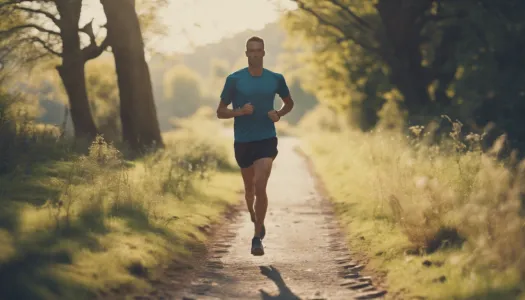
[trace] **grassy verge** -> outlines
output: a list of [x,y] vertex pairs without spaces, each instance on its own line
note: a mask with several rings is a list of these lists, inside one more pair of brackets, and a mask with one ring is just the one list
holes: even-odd
[[184,127],[166,135],[167,149],[135,161],[126,161],[115,148],[101,140],[94,143],[85,155],[70,153],[15,166],[0,176],[0,299],[91,299],[97,295],[149,289],[149,281],[157,275],[158,266],[190,259],[192,245],[204,242],[210,224],[215,221],[232,205],[237,204],[240,198],[237,192],[242,185],[232,167],[229,150],[216,132],[220,125],[212,121],[204,120],[186,120],[186,125],[193,122],[199,130]]
[[378,132],[365,134],[343,129],[338,132],[310,129],[303,136],[306,145],[303,150],[309,155],[333,202],[341,222],[347,230],[349,244],[353,250],[367,254],[369,268],[385,272],[389,299],[525,299],[523,280],[525,273],[525,229],[523,199],[523,185],[525,177],[525,167],[523,163],[514,170],[506,168],[489,154],[483,154],[465,141],[454,140],[449,143],[431,147],[424,143],[393,132]]

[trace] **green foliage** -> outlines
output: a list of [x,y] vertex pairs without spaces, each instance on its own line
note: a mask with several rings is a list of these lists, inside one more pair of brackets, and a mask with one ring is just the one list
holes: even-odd
[[15,3],[18,1],[9,1],[5,0],[0,2],[0,68],[1,78],[9,72],[10,75],[18,71],[21,66],[32,67],[48,58],[46,54],[46,50],[42,48],[40,44],[34,41],[34,37],[42,37],[37,34],[32,36],[25,31],[17,29],[29,23],[40,25],[42,23],[37,14],[31,14],[25,13],[21,10],[13,9],[16,4],[7,4],[8,2]]
[[[172,145],[175,150],[182,155],[192,155],[191,152],[200,153],[204,160],[216,165],[219,169],[231,169],[232,161],[228,154],[231,147],[227,140],[211,138],[220,136],[224,134],[223,127],[217,125],[222,125],[216,117],[215,109],[208,107],[201,107],[189,118],[175,118],[171,120],[174,127],[177,128],[176,133],[167,135],[167,144]],[[173,144],[172,139],[185,142],[179,144]]]
[[[9,83],[13,84],[19,95],[16,102],[17,109],[27,112],[28,117],[36,122],[58,126],[62,126],[68,136],[72,136],[72,123],[67,102],[67,96],[55,70],[49,70],[47,66],[39,66],[29,76],[24,72],[9,79]],[[106,139],[114,141],[120,141],[120,127],[119,94],[113,61],[107,56],[98,60],[89,61],[86,65],[86,84],[92,115],[97,126]]]
[[53,126],[48,126],[40,124],[36,124],[31,117],[25,114],[23,110],[17,108],[19,98],[5,93],[0,93],[0,175],[12,172],[21,173],[31,173],[34,164],[60,157],[69,152],[71,148],[59,138],[61,134],[60,128]]
[[[217,167],[217,163],[221,155],[209,145],[199,143],[189,137],[186,141],[179,141],[185,145],[184,151],[177,151],[180,153],[170,152],[164,152],[158,153],[147,159],[146,163],[149,174],[166,174],[161,183],[163,192],[172,194],[179,199],[184,199],[190,192],[194,192],[194,188],[193,181],[209,180],[212,173]],[[158,164],[162,161],[164,163]]]
[[397,1],[378,0],[374,6],[370,1],[326,0],[320,1],[298,0],[299,9],[289,13],[282,19],[287,29],[294,38],[291,42],[293,47],[306,47],[307,53],[297,57],[304,65],[301,77],[324,104],[342,110],[347,110],[353,124],[358,128],[366,130],[376,125],[378,112],[386,101],[384,95],[395,87],[403,94],[402,108],[407,110],[407,125],[424,124],[442,114],[447,114],[462,120],[470,130],[477,130],[493,121],[499,129],[506,132],[514,146],[520,146],[525,138],[523,126],[519,127],[525,94],[521,86],[525,72],[520,66],[525,63],[518,50],[523,48],[523,15],[525,4],[521,1],[515,0],[502,2],[480,1],[443,2],[430,0],[421,1],[415,0],[402,5]]
[[520,49],[524,47],[523,38],[525,21],[521,17],[525,11],[525,4],[520,1],[507,1],[495,4],[484,0],[476,9],[468,10],[468,16],[460,22],[462,35],[462,42],[457,44],[459,66],[449,92],[454,95],[454,103],[462,119],[483,126],[493,121],[500,129],[508,133],[510,139],[514,145],[524,149],[525,133],[523,126],[520,126],[525,106],[525,90],[520,82],[525,81],[525,73],[522,67],[525,61]]
[[[300,74],[300,80],[304,82],[310,92],[320,99],[321,103],[341,111],[350,111],[350,123],[354,126],[365,130],[374,125],[377,120],[377,112],[385,101],[380,93],[390,90],[388,79],[384,73],[384,66],[375,55],[369,53],[351,41],[344,41],[334,29],[324,25],[306,11],[299,10],[288,13],[281,21],[290,34],[287,47],[290,51],[307,48],[294,58],[299,61],[296,66]],[[324,16],[338,26],[345,27],[350,21],[344,18],[333,18],[339,15],[337,5],[325,5],[327,1],[307,1],[307,7],[322,11]],[[370,10],[363,7],[359,7],[366,16]],[[355,9],[359,4],[354,3],[350,6]]]

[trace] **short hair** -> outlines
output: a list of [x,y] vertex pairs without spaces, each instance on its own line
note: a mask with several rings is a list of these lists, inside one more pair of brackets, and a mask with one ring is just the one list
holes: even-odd
[[263,49],[264,47],[264,40],[261,38],[257,36],[253,36],[249,38],[246,43],[246,48],[249,42],[259,42],[263,44]]

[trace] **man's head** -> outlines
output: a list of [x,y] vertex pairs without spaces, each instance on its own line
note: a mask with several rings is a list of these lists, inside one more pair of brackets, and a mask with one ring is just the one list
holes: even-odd
[[248,62],[249,66],[254,67],[262,67],[263,60],[264,54],[265,56],[264,45],[264,40],[259,37],[255,36],[250,38],[249,38],[246,43],[246,55],[248,59]]

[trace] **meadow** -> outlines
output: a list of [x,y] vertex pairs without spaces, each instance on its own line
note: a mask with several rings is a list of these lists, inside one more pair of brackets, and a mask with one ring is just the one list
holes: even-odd
[[386,274],[384,279],[389,292],[386,298],[397,299],[524,299],[525,259],[525,226],[523,198],[525,174],[525,162],[519,162],[514,155],[502,160],[500,155],[504,149],[504,138],[500,137],[488,151],[481,151],[482,135],[461,133],[461,123],[450,120],[452,130],[445,139],[437,143],[432,130],[427,130],[422,126],[411,127],[409,131],[380,129],[365,133],[352,130],[327,110],[318,109],[305,117],[301,125],[301,135],[306,145],[303,150],[309,155],[334,205],[341,224],[346,230],[349,244],[353,252],[366,254],[367,269]]
[[220,125],[207,109],[191,118],[180,120],[177,129],[164,134],[165,148],[131,160],[125,149],[98,137],[90,146],[60,136],[60,130],[54,127],[38,125],[32,122],[17,122],[4,118],[0,124],[1,153],[0,180],[0,299],[91,299],[96,296],[148,291],[165,268],[174,265],[185,266],[191,259],[195,251],[206,242],[212,224],[220,221],[223,215],[239,203],[241,183],[232,164],[227,139],[221,139]]

